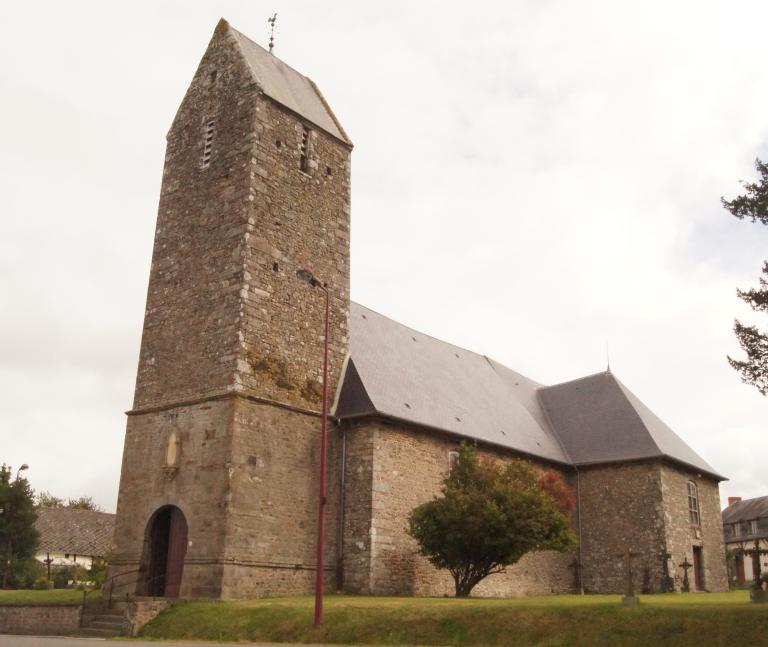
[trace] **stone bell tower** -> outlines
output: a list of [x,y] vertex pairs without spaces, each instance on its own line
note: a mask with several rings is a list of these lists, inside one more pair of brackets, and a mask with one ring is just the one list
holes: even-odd
[[[233,597],[310,592],[314,579],[324,302],[321,294],[297,278],[297,270],[308,266],[327,285],[331,296],[330,393],[335,389],[346,353],[349,297],[350,141],[314,83],[220,20],[169,131],[133,409],[128,414],[117,514],[116,547],[112,569],[116,590],[158,595]],[[331,478],[327,528],[336,528],[338,494]],[[329,580],[335,568],[334,532],[329,530],[326,560]],[[338,470],[336,446],[331,433],[329,474]]]

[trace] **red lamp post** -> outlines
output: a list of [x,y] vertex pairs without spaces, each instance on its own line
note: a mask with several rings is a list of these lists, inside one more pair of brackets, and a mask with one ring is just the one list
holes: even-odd
[[314,623],[317,628],[323,624],[324,563],[325,545],[325,511],[327,500],[327,448],[328,368],[329,330],[330,311],[329,300],[329,292],[325,284],[318,280],[309,269],[305,269],[297,271],[297,276],[313,288],[320,288],[325,294],[324,343],[322,392],[322,413],[321,436],[320,465],[320,485],[317,536],[316,578]]

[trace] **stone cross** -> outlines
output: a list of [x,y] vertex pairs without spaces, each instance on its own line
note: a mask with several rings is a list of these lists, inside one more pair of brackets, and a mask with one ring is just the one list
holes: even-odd
[[622,601],[625,604],[635,604],[639,601],[635,594],[633,573],[632,564],[632,559],[641,555],[639,553],[628,550],[625,553],[616,555],[625,560],[626,570],[626,593]]
[[686,556],[683,563],[678,565],[684,570],[684,574],[682,586],[682,592],[690,592],[690,584],[688,576],[688,570],[693,567],[693,564],[689,563]]
[[662,577],[661,588],[662,592],[674,592],[674,583],[669,571],[669,560],[673,556],[665,549],[659,554],[662,561]]
[[45,560],[43,560],[43,563],[46,564],[47,570],[47,579],[50,583],[51,577],[51,564],[52,564],[54,560],[50,557],[50,553],[46,553],[47,556]]
[[582,592],[582,565],[576,556],[573,560],[570,565],[569,563],[568,569],[573,569],[574,575],[574,587],[576,591]]
[[753,548],[743,549],[742,552],[752,558],[753,566],[754,588],[762,588],[761,577],[760,556],[763,555],[768,554],[768,550],[760,548],[760,540],[756,538]]

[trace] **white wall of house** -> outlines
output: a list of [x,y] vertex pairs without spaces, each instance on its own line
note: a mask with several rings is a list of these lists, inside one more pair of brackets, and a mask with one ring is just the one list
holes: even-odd
[[[753,560],[750,555],[743,555],[744,565],[744,577],[747,584],[751,583],[754,579]],[[754,547],[754,541],[750,541],[743,543],[726,543],[726,550],[743,548],[750,549]],[[761,573],[768,573],[768,553],[760,556]],[[760,548],[768,551],[768,538],[760,540]]]
[[93,561],[91,556],[86,556],[66,553],[52,552],[41,552],[34,555],[37,560],[45,564],[48,558],[52,559],[51,566],[79,566],[90,570]]

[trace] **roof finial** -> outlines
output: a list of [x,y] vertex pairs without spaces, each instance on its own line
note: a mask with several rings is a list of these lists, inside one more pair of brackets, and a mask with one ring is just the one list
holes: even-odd
[[607,367],[606,372],[609,373],[611,372],[610,364],[609,345],[607,340],[606,343],[606,353]]
[[275,24],[276,23],[277,13],[276,13],[270,18],[268,18],[268,22],[270,26],[269,53],[272,54],[274,46]]

